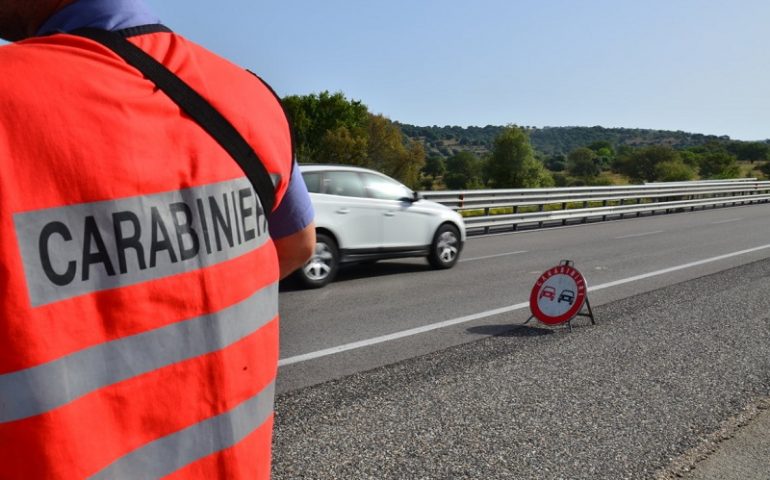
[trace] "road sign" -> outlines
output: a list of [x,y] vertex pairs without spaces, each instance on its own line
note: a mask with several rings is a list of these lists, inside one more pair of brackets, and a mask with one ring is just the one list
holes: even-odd
[[554,325],[570,321],[580,312],[587,299],[587,287],[585,279],[579,271],[572,266],[570,262],[565,262],[547,270],[537,279],[530,296],[530,308],[533,315],[544,324]]

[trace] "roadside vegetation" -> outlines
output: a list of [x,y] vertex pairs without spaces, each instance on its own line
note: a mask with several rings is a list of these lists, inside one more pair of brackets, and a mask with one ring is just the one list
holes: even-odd
[[608,129],[600,127],[552,127],[540,129],[515,125],[476,127],[418,127],[394,122],[380,114],[372,114],[363,102],[347,99],[343,93],[323,93],[284,97],[283,102],[293,128],[296,154],[300,163],[328,163],[357,165],[380,171],[415,189],[426,190],[450,190],[551,187],[555,186],[612,185],[635,183],[749,177],[770,178],[770,140],[759,142],[734,141],[729,138],[681,132],[633,129]]

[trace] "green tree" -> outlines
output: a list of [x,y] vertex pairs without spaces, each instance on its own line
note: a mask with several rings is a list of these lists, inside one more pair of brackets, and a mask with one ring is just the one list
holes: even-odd
[[553,179],[542,164],[535,159],[528,135],[522,128],[510,126],[502,130],[495,140],[493,150],[487,165],[487,171],[490,184],[495,188],[532,188],[553,184]]
[[736,157],[724,150],[708,151],[700,156],[700,175],[704,178],[738,178],[740,175],[740,168],[737,163]]
[[480,188],[482,185],[481,181],[482,163],[481,159],[472,153],[466,151],[462,151],[456,153],[447,159],[446,164],[446,173],[444,176],[444,183],[450,190],[460,190],[476,188]]
[[420,172],[425,162],[425,149],[419,141],[407,139],[398,125],[381,115],[373,115],[368,112],[368,108],[359,101],[348,100],[341,92],[332,94],[327,91],[303,96],[288,96],[282,100],[293,129],[297,159],[304,163],[333,163],[357,165],[375,169],[391,176],[414,188],[420,185]]
[[420,141],[410,140],[406,148],[407,155],[405,160],[399,167],[399,169],[396,173],[404,183],[414,189],[417,189],[420,184],[420,172],[424,167],[426,159],[426,154],[424,146]]
[[596,157],[595,162],[601,170],[605,170],[609,169],[615,157],[615,152],[612,145],[609,141],[603,140],[594,142],[587,147],[596,153]]
[[365,166],[367,161],[367,137],[360,135],[353,135],[347,127],[340,126],[335,129],[326,131],[315,150],[315,158],[326,163]]
[[655,166],[656,178],[659,181],[671,182],[676,181],[686,181],[693,180],[696,176],[696,170],[691,166],[685,163],[682,159],[677,160],[660,162]]
[[[369,120],[368,108],[359,101],[349,100],[341,92],[333,93],[326,91],[320,93],[301,96],[287,96],[282,101],[294,134],[295,150],[298,160],[304,163],[330,162],[320,155],[335,152],[335,156],[340,156],[336,147],[345,142],[358,145],[366,139],[366,131]],[[351,158],[359,159],[355,154],[351,154]],[[334,133],[327,137],[329,131]],[[322,146],[325,140],[328,145]],[[343,126],[347,131],[340,130]]]
[[391,176],[413,188],[419,187],[419,173],[425,163],[425,152],[420,141],[411,141],[408,145],[404,145],[404,137],[398,126],[382,115],[370,115],[368,127],[367,162],[367,166]]
[[569,174],[573,176],[581,178],[585,180],[598,176],[601,170],[597,162],[598,158],[596,154],[591,148],[581,147],[574,150],[568,155],[566,167]]
[[565,187],[569,185],[569,182],[567,176],[563,173],[559,172],[552,174],[553,182],[554,180],[554,185],[558,187]]
[[545,165],[550,171],[555,172],[559,172],[563,171],[566,167],[566,157],[562,154],[558,154],[552,156],[546,160]]
[[367,149],[368,167],[390,175],[392,171],[399,162],[399,157],[405,155],[405,150],[400,132],[387,118],[381,115],[371,115],[368,124],[368,145]]
[[658,180],[656,166],[660,163],[681,161],[678,152],[669,146],[651,146],[643,148],[624,151],[623,153],[619,154],[617,159],[614,163],[614,167],[618,172],[627,176],[633,181],[654,181]]
[[460,151],[447,159],[446,164],[446,173],[444,177],[444,182],[447,188],[455,190],[477,188],[481,187],[482,162],[477,156],[470,152],[466,151]]
[[759,142],[750,142],[746,143],[740,143],[736,149],[737,160],[748,161],[753,164],[754,161],[762,161],[770,159],[770,145]]
[[425,175],[428,175],[434,178],[441,177],[446,173],[446,165],[443,158],[437,155],[430,155],[426,160],[425,165],[422,170]]
[[678,152],[681,159],[684,163],[695,171],[698,169],[700,161],[700,155],[690,150],[684,150]]
[[606,154],[607,155],[614,155],[614,150],[612,145],[609,141],[603,140],[599,140],[601,141],[596,141],[591,143],[587,148],[593,150],[598,155]]

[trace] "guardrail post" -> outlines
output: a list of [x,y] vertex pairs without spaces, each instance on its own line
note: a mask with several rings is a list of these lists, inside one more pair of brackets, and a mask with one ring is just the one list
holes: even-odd
[[[607,200],[603,200],[602,205],[603,207],[607,207],[608,203],[608,201]],[[603,215],[602,217],[602,221],[606,221],[607,217],[607,215]]]
[[[538,211],[542,213],[543,211],[544,213],[545,205],[546,204],[540,204],[538,208]],[[542,228],[544,223],[545,222],[542,221],[538,222],[538,228]]]
[[[562,202],[561,207],[562,211],[567,210],[567,204],[566,202]],[[563,226],[567,224],[567,219],[565,218],[566,219],[562,219],[562,224]]]
[[[581,219],[581,223],[587,223],[588,217],[584,217],[582,218]],[[583,204],[583,208],[586,209],[588,208],[588,201],[584,201]]]
[[[513,206],[513,214],[517,214],[519,210],[519,206],[518,205],[514,205],[516,206]],[[517,223],[513,223],[512,226],[512,231],[516,231],[517,229]]]

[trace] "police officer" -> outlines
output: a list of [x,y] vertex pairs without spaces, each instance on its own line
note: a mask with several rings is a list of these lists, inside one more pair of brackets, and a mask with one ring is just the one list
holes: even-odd
[[[314,246],[313,215],[306,189],[294,163],[288,124],[277,97],[259,78],[169,30],[138,0],[0,0],[0,37],[16,42],[0,47],[0,309],[0,462],[3,478],[269,478],[274,389],[278,355],[278,280],[305,263]],[[262,184],[224,142],[153,79],[93,33],[105,31],[167,69],[231,127],[260,166]]]

